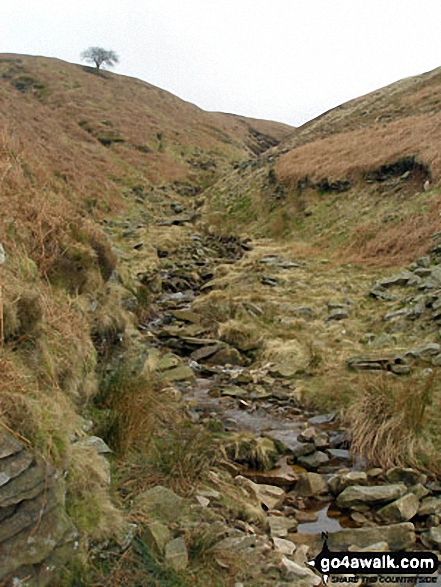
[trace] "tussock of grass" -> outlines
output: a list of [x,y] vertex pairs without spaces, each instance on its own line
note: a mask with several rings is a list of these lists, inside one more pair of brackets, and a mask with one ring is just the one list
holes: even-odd
[[252,469],[264,471],[269,470],[274,466],[279,456],[280,456],[274,444],[270,439],[264,438],[258,438],[252,435],[242,434],[238,434],[224,444],[224,449],[229,458]]
[[100,433],[119,456],[125,456],[132,449],[145,450],[149,445],[152,439],[156,425],[161,419],[161,415],[168,414],[163,402],[163,398],[160,392],[161,386],[158,377],[152,372],[141,374],[132,373],[130,367],[120,366],[101,387],[100,392],[95,400],[95,406],[101,411],[96,414],[102,423]]
[[163,432],[152,443],[148,456],[150,467],[158,482],[166,485],[175,491],[182,494],[188,494],[192,492],[197,484],[202,481],[216,458],[217,448],[212,435],[203,427],[184,420]]
[[429,438],[425,427],[428,409],[433,400],[432,393],[436,372],[422,380],[414,378],[400,379],[391,374],[366,377],[356,392],[356,396],[346,414],[346,419],[352,433],[351,449],[369,464],[386,468],[398,465],[419,467],[422,463],[428,468],[438,472],[440,468],[439,456]]
[[254,350],[260,347],[262,343],[262,336],[257,326],[249,323],[249,316],[248,318],[248,322],[241,320],[229,320],[219,325],[219,338],[227,343],[244,351]]

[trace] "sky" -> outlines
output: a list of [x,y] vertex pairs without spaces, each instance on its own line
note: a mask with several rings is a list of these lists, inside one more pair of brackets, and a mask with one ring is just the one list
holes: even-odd
[[164,89],[206,110],[228,112],[259,118],[275,120],[298,126],[335,106],[403,78],[431,70],[441,65],[441,0],[59,0],[1,0],[0,37],[0,53],[19,53],[52,57],[79,63],[81,52],[90,46],[99,46],[116,51],[121,61],[112,71],[139,78]]

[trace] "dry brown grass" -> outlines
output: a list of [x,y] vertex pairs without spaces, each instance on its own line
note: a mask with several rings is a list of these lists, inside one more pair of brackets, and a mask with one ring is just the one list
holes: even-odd
[[342,252],[347,261],[362,264],[366,266],[402,266],[427,253],[428,247],[431,242],[431,235],[439,231],[441,224],[439,214],[440,204],[433,206],[431,211],[427,213],[410,215],[400,220],[397,224],[385,226],[375,222],[358,226],[353,231],[349,245]]
[[386,468],[398,465],[419,467],[424,466],[436,472],[441,468],[438,456],[426,430],[427,411],[433,400],[432,394],[436,371],[424,379],[399,379],[390,374],[366,377],[355,391],[356,396],[346,414],[346,419],[352,433],[351,450],[372,466],[380,466]]
[[277,173],[281,180],[296,186],[298,180],[307,176],[315,182],[327,176],[333,180],[348,178],[354,179],[363,175],[368,171],[376,169],[386,163],[391,163],[404,156],[418,154],[418,159],[430,166],[435,182],[441,177],[441,159],[439,147],[441,139],[441,113],[437,112],[427,116],[408,117],[388,124],[376,124],[371,127],[342,133],[324,138],[319,138],[292,150],[281,158],[277,166]]

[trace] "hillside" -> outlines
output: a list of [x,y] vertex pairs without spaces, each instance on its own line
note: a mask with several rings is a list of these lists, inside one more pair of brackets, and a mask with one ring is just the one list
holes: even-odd
[[51,171],[76,187],[77,169],[81,169],[83,188],[98,191],[102,183],[109,190],[112,186],[108,179],[111,172],[118,181],[139,178],[153,184],[209,178],[232,167],[237,162],[276,144],[293,131],[290,127],[280,124],[206,112],[148,83],[107,72],[96,73],[93,68],[64,63],[55,59],[3,55],[0,62],[2,127],[9,130],[16,145],[33,137],[32,148],[41,165],[50,165]]
[[[392,265],[412,260],[413,256],[424,253],[431,244],[430,235],[437,230],[439,203],[436,188],[441,180],[440,142],[441,138],[441,103],[438,97],[441,86],[441,69],[403,80],[337,107],[300,127],[292,137],[263,157],[258,166],[244,166],[207,193],[207,212],[213,213],[212,222],[216,223],[216,212],[228,217],[228,210],[234,211],[233,227],[243,218],[243,225],[259,234],[281,234],[286,237],[302,235],[319,245],[324,243],[362,262]],[[354,217],[354,208],[359,211]]]
[[145,82],[52,59],[4,54],[0,59],[0,298],[1,302],[0,395],[0,584],[9,587],[114,587],[118,586],[163,587],[315,587],[322,579],[305,564],[322,550],[322,532],[328,531],[330,550],[431,550],[439,556],[441,545],[441,384],[437,371],[441,363],[441,231],[437,133],[439,71],[403,81],[335,109],[298,129],[225,113],[209,113]]

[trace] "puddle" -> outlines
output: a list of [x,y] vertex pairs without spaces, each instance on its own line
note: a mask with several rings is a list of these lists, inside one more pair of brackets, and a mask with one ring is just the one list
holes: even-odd
[[326,532],[330,533],[339,531],[344,530],[337,518],[328,516],[328,510],[330,506],[328,503],[327,505],[317,512],[318,518],[316,522],[304,523],[299,524],[298,529],[298,534],[321,534],[322,532]]

